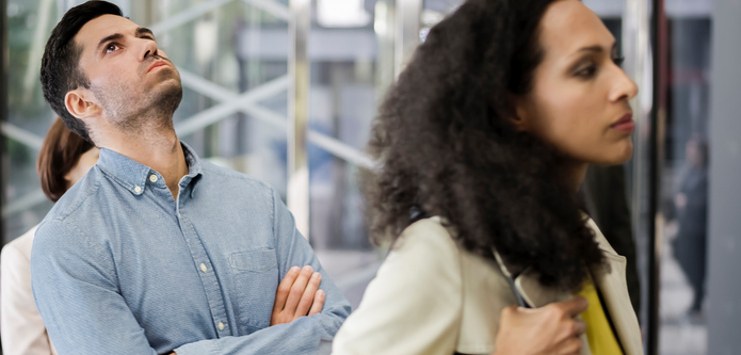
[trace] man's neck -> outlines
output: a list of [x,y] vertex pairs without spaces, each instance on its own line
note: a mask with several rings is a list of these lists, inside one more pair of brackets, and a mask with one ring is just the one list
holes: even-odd
[[150,167],[162,175],[174,198],[178,197],[180,179],[188,173],[188,168],[183,148],[174,130],[168,130],[148,131],[130,134],[116,130],[107,133],[105,139],[101,139],[99,147],[110,149],[140,163]]

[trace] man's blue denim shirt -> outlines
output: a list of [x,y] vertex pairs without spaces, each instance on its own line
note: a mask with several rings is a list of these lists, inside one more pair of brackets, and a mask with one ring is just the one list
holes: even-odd
[[[56,204],[38,228],[32,252],[31,267],[34,297],[51,339],[60,354],[161,354],[174,350],[179,354],[311,354],[317,351],[321,341],[330,341],[350,312],[350,305],[322,268],[306,239],[296,230],[292,216],[275,192],[264,184],[238,173],[201,160],[183,143],[190,173],[181,179],[179,197],[175,200],[158,172],[111,150],[101,149],[98,164]],[[300,318],[288,324],[269,326],[277,286],[290,267],[310,265],[322,274],[321,288],[326,292],[326,302],[322,314]]]

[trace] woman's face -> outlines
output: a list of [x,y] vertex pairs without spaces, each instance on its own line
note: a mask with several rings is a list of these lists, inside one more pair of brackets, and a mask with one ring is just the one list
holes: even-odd
[[517,114],[516,123],[518,127],[537,136],[553,146],[567,159],[581,165],[589,163],[608,164],[619,164],[630,158],[632,151],[631,133],[634,127],[629,100],[637,94],[636,84],[625,75],[618,62],[615,39],[596,15],[578,0],[559,0],[549,6],[540,22],[539,40],[543,53],[543,61],[534,71],[532,92],[517,99]]

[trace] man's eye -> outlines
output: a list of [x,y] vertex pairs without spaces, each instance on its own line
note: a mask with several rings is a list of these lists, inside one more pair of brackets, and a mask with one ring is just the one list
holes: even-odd
[[104,49],[105,53],[108,53],[113,52],[119,49],[119,45],[115,43],[109,43],[111,44],[107,44]]

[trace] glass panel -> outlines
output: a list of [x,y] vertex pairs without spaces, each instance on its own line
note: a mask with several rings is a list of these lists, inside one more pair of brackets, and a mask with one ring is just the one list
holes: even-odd
[[[8,93],[8,119],[9,129],[5,131],[5,152],[12,168],[7,174],[7,186],[3,186],[6,204],[3,208],[4,230],[5,243],[15,238],[40,221],[50,209],[51,204],[39,188],[39,179],[36,173],[36,161],[40,145],[55,116],[43,97],[39,81],[40,63],[46,41],[53,27],[61,16],[62,10],[75,5],[81,1],[28,0],[7,0],[9,70],[7,79]],[[113,1],[124,9],[128,9],[128,1]]]
[[35,163],[41,141],[54,117],[41,92],[39,77],[40,60],[46,40],[57,18],[57,3],[49,0],[7,0],[9,70],[7,79],[8,93],[8,122],[14,129],[6,135],[5,152],[12,168],[7,173],[7,186],[3,187],[7,203],[3,208],[4,234],[8,241],[18,236],[40,221],[51,206],[39,188],[39,179],[36,174]]
[[[218,1],[172,0],[153,2],[139,1],[113,1],[136,21],[152,28],[157,35],[161,46],[173,59],[183,73],[184,98],[175,116],[176,128],[182,132],[183,140],[193,146],[202,157],[208,158],[255,176],[271,185],[284,195],[286,182],[285,164],[288,54],[289,42],[286,22],[288,15],[287,0],[255,2],[261,7],[248,5],[246,1]],[[50,31],[64,9],[78,4],[83,0],[34,0],[30,1],[8,0],[8,22],[10,72],[8,77],[9,97],[9,123],[13,129],[7,133],[5,150],[13,168],[8,173],[8,184],[5,188],[7,205],[3,207],[5,235],[13,239],[42,219],[50,205],[40,192],[35,171],[35,161],[38,147],[54,117],[41,93],[38,76],[41,55]]]
[[[659,183],[661,204],[659,208],[664,217],[657,240],[661,241],[659,288],[659,353],[677,355],[706,354],[706,335],[704,311],[692,311],[694,282],[702,294],[705,263],[707,176],[707,145],[708,83],[710,30],[709,1],[682,2],[678,1],[666,1],[665,6],[668,25],[669,86],[667,91],[666,134],[662,143],[666,161],[661,162],[662,176]],[[637,268],[642,288],[642,323],[646,326],[649,263],[648,259],[649,243],[648,222],[656,217],[647,214],[646,202],[650,193],[647,172],[650,156],[646,154],[650,151],[648,135],[636,137],[637,150],[633,160],[626,167],[630,177],[638,177],[637,181],[627,180],[631,189],[641,187],[642,195],[629,194],[640,201],[633,201],[632,206],[640,209],[632,215],[639,218],[634,223]],[[598,0],[584,1],[599,14],[619,41],[624,11],[620,2]],[[638,83],[645,83],[651,78],[634,78]],[[694,196],[690,205],[685,190]],[[643,173],[634,174],[634,169],[644,169]],[[630,267],[627,280],[631,284]],[[651,87],[640,87],[643,92]],[[651,95],[650,91],[641,95]]]
[[[379,253],[370,245],[363,215],[363,201],[357,181],[358,169],[357,161],[347,161],[347,154],[362,157],[379,96],[376,84],[378,72],[377,36],[373,26],[375,1],[317,0],[312,2],[313,18],[308,44],[311,69],[308,155],[310,170],[310,214],[311,242],[326,269],[354,306],[358,304],[367,283],[374,274],[379,262]],[[317,134],[332,139],[338,149],[327,149],[327,145],[320,145],[310,137]]]
[[661,323],[659,345],[661,354],[693,355],[707,353],[706,306],[704,302],[707,255],[707,210],[709,181],[708,176],[708,146],[709,84],[711,29],[712,20],[709,10],[710,1],[697,1],[693,4],[668,1],[668,66],[669,80],[666,94],[667,100],[667,126],[664,148],[665,153],[663,185],[661,196],[666,218],[664,228],[661,274],[660,315]]
[[[646,157],[642,154],[648,141],[640,138],[640,127],[634,135],[634,154],[631,160],[624,165],[611,167],[591,166],[584,183],[583,189],[587,208],[614,249],[627,258],[626,273],[626,280],[631,301],[639,319],[645,319],[641,314],[641,310],[647,307],[643,294],[647,293],[646,278],[648,274],[647,260],[649,239],[643,221],[648,218],[644,210],[634,211],[632,209],[645,207],[645,201],[642,196],[640,201],[630,203],[634,196],[633,187],[644,182],[635,181],[634,171],[638,166],[647,164]],[[604,24],[616,39],[617,47],[622,55],[626,55],[623,34],[626,1],[586,0],[586,5],[602,18]],[[634,107],[634,119],[638,122],[648,120],[648,116]],[[645,81],[640,78],[631,77],[639,84]],[[650,88],[640,87],[641,92],[647,89],[650,93]],[[635,61],[637,58],[626,58],[626,61]],[[626,70],[627,75],[635,75]],[[638,221],[634,221],[635,216],[639,216]]]
[[134,10],[152,19],[149,25],[156,34],[161,45],[181,71],[185,96],[175,115],[176,128],[184,141],[194,147],[200,156],[249,174],[271,185],[285,198],[286,186],[286,133],[288,52],[289,42],[287,19],[288,10],[286,1],[274,1],[260,2],[260,8],[242,1],[206,2],[191,0],[170,0],[153,3],[146,1],[135,2]]

